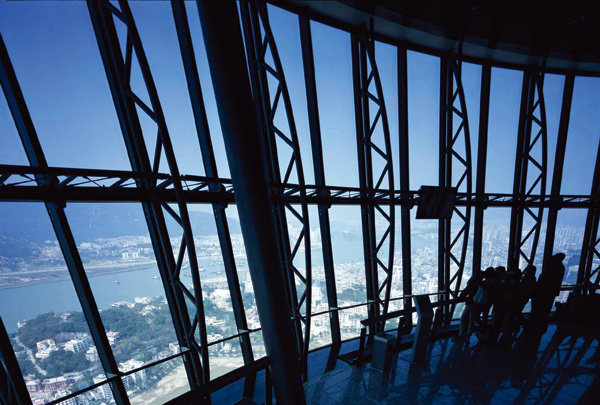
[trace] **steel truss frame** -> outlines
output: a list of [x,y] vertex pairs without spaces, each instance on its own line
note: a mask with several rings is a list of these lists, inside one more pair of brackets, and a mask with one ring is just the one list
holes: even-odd
[[[598,232],[598,228],[600,220],[600,204],[592,204],[589,209],[587,216],[582,249],[579,270],[577,280],[577,284],[586,284],[591,287],[581,291],[585,294],[594,294],[596,289],[591,286],[596,286],[600,285],[600,236]],[[600,198],[600,146],[599,146],[593,178],[591,191],[592,199],[596,201]]]
[[[546,192],[547,152],[547,135],[545,105],[543,91],[543,74],[536,69],[532,69],[524,72],[519,122],[513,191],[513,195],[519,199],[535,194],[545,196]],[[511,221],[508,264],[510,268],[519,268],[522,260],[528,265],[533,265],[539,240],[543,216],[543,207],[539,207],[536,212],[525,205],[525,207],[514,207],[511,214]],[[524,235],[524,227],[528,227],[527,220],[534,221]],[[529,243],[531,244],[529,252],[525,252]]]
[[[390,195],[394,187],[394,177],[389,125],[382,87],[375,57],[375,42],[367,36],[366,31],[353,33],[351,38],[356,130],[357,134],[358,161],[360,192],[362,197],[368,199],[377,194]],[[366,285],[369,319],[384,314],[388,311],[392,280],[395,231],[395,207],[391,201],[387,203],[361,203],[361,209]],[[384,330],[385,321],[369,328],[370,336]],[[379,156],[383,161],[378,163],[374,156]],[[377,139],[380,132],[383,139]],[[385,254],[384,245],[387,249],[387,258]],[[387,190],[381,188],[385,183]],[[375,111],[371,111],[371,107],[375,107]]]
[[[488,64],[482,66],[481,83],[479,110],[479,122],[478,145],[477,156],[476,197],[478,201],[482,199],[485,189],[485,183],[487,160],[488,132],[490,95],[491,83],[491,66]],[[473,251],[473,266],[472,268],[473,274],[482,270],[481,268],[484,208],[476,205],[475,207]]]
[[[409,150],[408,99],[408,56],[406,48],[399,46],[397,48],[398,84],[398,110],[399,132],[399,156],[400,190],[404,192],[410,190],[409,161],[410,157]],[[412,274],[410,210],[412,206],[402,205],[400,218],[401,224],[402,280],[403,294],[406,296],[412,296]],[[404,299],[403,305],[405,310],[413,307],[412,298]],[[404,327],[412,326],[412,316],[404,318]]]
[[[192,390],[210,381],[208,347],[196,253],[187,207],[188,203],[212,203],[241,347],[245,363],[252,363],[253,357],[225,211],[227,204],[236,202],[230,179],[219,179],[183,0],[171,1],[206,176],[182,176],[179,172],[158,95],[128,2],[88,1],[88,7],[133,171],[57,168],[48,166],[3,42],[0,35],[0,80],[31,166],[0,165],[0,201],[44,201],[116,402],[125,405],[129,401],[115,360],[107,340],[91,289],[64,211],[67,202],[88,201],[116,202],[120,201],[141,202],[190,385]],[[367,30],[352,33],[352,55],[360,187],[326,187],[319,123],[309,18],[300,15],[300,29],[316,185],[306,185],[291,102],[264,1],[244,0],[240,3],[253,90],[261,128],[278,233],[291,316],[294,322],[304,379],[308,379],[307,364],[311,319],[311,257],[308,205],[318,205],[333,344],[341,342],[328,211],[332,204],[361,205],[369,318],[388,312],[394,255],[395,205],[402,207],[404,293],[410,296],[410,209],[417,203],[419,194],[408,186],[408,136],[406,50],[398,46],[401,180],[400,191],[394,189],[389,127],[374,51],[374,40]],[[544,208],[588,208],[578,281],[590,287],[583,292],[591,292],[600,282],[600,254],[598,228],[600,220],[600,147],[590,195],[559,195],[563,156],[556,158],[552,196],[546,196],[547,136],[542,73],[534,68],[524,72],[513,194],[484,194],[485,172],[478,174],[477,194],[472,194],[470,136],[459,58],[449,54],[441,59],[440,106],[440,186],[459,188],[454,210],[461,225],[454,233],[451,220],[439,221],[439,290],[444,292],[443,301],[457,296],[464,268],[472,206],[480,210],[482,228],[483,209],[490,207],[512,207],[509,265],[516,266],[521,259],[530,264],[534,263]],[[19,394],[26,398],[8,351],[1,353],[0,379],[12,381],[0,395]],[[139,113],[146,114],[157,126],[156,148],[151,161],[145,144]],[[563,104],[559,142],[565,144],[574,77],[568,76]],[[181,245],[175,256],[167,230],[165,212],[182,227]],[[131,66],[138,61],[149,103],[131,89]],[[185,257],[191,264],[194,289],[190,291],[179,278]],[[490,66],[485,66],[487,80],[481,96],[487,100],[485,127],[488,121]],[[287,216],[297,218],[301,231],[292,238]],[[125,43],[120,42],[115,25],[123,23],[126,29]],[[294,262],[304,247],[305,273]],[[444,308],[445,321],[450,322],[456,304]],[[248,378],[244,390],[245,397],[253,392],[254,379]],[[384,147],[378,146],[374,140],[377,129],[383,133]],[[159,171],[163,156],[168,164],[168,174]],[[195,312],[191,322],[186,301],[192,302]],[[281,150],[292,155],[280,166]],[[534,221],[532,228],[523,230],[527,218]],[[466,143],[463,155],[457,146],[462,139]],[[383,168],[374,161],[378,155],[384,160]],[[384,246],[388,247],[388,257],[379,256]],[[547,235],[553,234],[556,223],[555,217]],[[286,134],[281,125],[284,120],[290,131]],[[384,325],[377,325],[371,333],[384,329]],[[179,213],[168,204],[177,204]],[[457,161],[461,169],[455,177]]]
[[[143,204],[145,214],[170,308],[181,349],[195,347],[183,359],[192,389],[210,381],[208,346],[201,285],[195,246],[181,179],[159,98],[143,47],[129,5],[126,1],[119,1],[119,8],[107,1],[91,1],[87,3],[109,85],[125,141],[132,168],[145,173],[158,173],[163,151],[168,165],[174,194],[179,214],[164,201],[156,201]],[[146,148],[138,111],[148,116],[157,125],[156,146],[152,166]],[[164,210],[182,227],[183,234],[176,262],[169,238],[164,217]],[[134,53],[137,60],[150,104],[146,104],[138,94],[134,93],[130,83]],[[193,288],[192,293],[179,278],[183,262],[186,256],[189,262]],[[125,44],[122,48],[115,26],[119,21],[124,24],[126,31]],[[189,317],[186,299],[191,302],[195,310],[192,322]],[[155,187],[156,183],[151,180],[138,185],[145,189]],[[200,344],[195,339],[198,328]]]
[[[461,64],[453,54],[441,59],[440,94],[439,180],[439,186],[444,187],[454,187],[470,196],[472,195],[472,180],[470,134],[467,110],[464,92],[461,79]],[[439,219],[438,256],[438,287],[440,292],[446,293],[438,299],[445,301],[456,298],[459,292],[466,259],[471,213],[471,202],[467,201],[462,212],[456,204],[452,211],[458,218],[460,225],[455,232],[452,228],[452,219]],[[456,303],[445,305],[442,310],[445,324],[449,324],[456,307]],[[458,177],[453,170],[456,162],[459,166]],[[457,142],[464,142],[464,150],[460,149]]]
[[[291,315],[294,324],[302,374],[304,381],[308,378],[307,359],[310,341],[311,313],[312,299],[311,295],[312,285],[310,232],[307,198],[300,149],[291,101],[283,69],[269,22],[267,9],[265,1],[240,1],[243,29],[246,45],[251,81],[258,113],[258,119],[263,135],[263,149],[268,157],[266,164],[270,182],[274,185],[272,196],[273,205],[279,239],[279,247],[284,269],[284,277],[288,286],[288,297]],[[298,184],[299,210],[283,199],[285,190],[275,185],[288,183],[295,173]],[[288,215],[296,219],[295,226],[299,226],[300,230],[297,236],[291,234]],[[296,263],[300,247],[304,247],[304,273]],[[289,152],[289,159],[280,164],[280,157],[285,159]],[[282,127],[287,125],[287,131]]]
[[[158,199],[168,203],[176,203],[176,197],[171,185],[171,175],[163,173],[158,174],[110,170],[59,168],[51,167],[43,168],[0,164],[0,201],[47,201],[64,203],[69,202],[145,202]],[[420,191],[393,191],[383,190],[369,197],[362,196],[359,188],[345,187],[305,185],[306,199],[309,204],[342,205],[381,204],[391,204],[411,208],[417,204]],[[564,195],[557,197],[532,195],[519,199],[507,194],[485,193],[479,196],[458,192],[455,202],[458,207],[473,206],[484,208],[493,207],[521,207],[588,208],[600,203],[600,196],[582,195]],[[230,179],[186,175],[181,177],[184,188],[182,192],[187,203],[217,203],[225,205],[236,201]],[[279,184],[272,186],[273,192],[284,190],[280,199],[290,204],[298,204],[300,200],[300,189],[299,185]],[[36,176],[41,176],[47,179],[56,178],[56,183],[39,185],[36,180]],[[157,187],[147,188],[138,184],[144,180],[151,180],[157,183]],[[217,191],[211,191],[210,186],[220,187],[224,186]]]
[[[171,3],[188,87],[205,172],[210,178],[218,178],[218,172],[205,109],[191,34],[189,28],[184,0],[173,0]],[[238,333],[242,333],[239,338],[242,352],[242,356],[246,365],[252,363],[254,359],[250,337],[248,333],[249,329],[244,308],[241,291],[226,214],[227,203],[221,200],[213,202],[212,206],[227,279],[234,316]],[[224,183],[210,183],[206,186],[211,193],[221,194],[228,191]],[[255,376],[245,379],[244,396],[251,398],[254,390]]]

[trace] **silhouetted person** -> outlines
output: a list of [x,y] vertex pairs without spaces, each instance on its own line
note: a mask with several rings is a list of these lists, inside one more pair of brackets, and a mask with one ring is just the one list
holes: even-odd
[[565,271],[562,261],[566,256],[562,253],[557,253],[551,257],[547,265],[543,270],[535,286],[532,297],[532,309],[531,313],[532,317],[536,317],[547,318],[552,308],[556,296],[559,295],[561,286]]
[[521,269],[516,269],[506,273],[504,283],[504,298],[503,300],[497,316],[500,321],[499,327],[501,328],[502,336],[500,343],[504,345],[512,345],[514,334],[518,331],[519,327],[517,320],[517,316],[521,309],[519,305],[520,301],[519,292],[519,288],[521,280]]
[[504,266],[500,266],[495,269],[494,276],[490,278],[490,282],[486,284],[489,293],[488,304],[485,309],[484,315],[487,317],[487,313],[491,307],[492,311],[491,322],[485,337],[485,342],[490,343],[495,343],[497,340],[502,321],[499,316],[500,315],[505,298],[505,283],[503,282],[506,274],[506,270]]
[[500,293],[500,287],[501,289],[500,281],[498,278],[498,270],[492,267],[488,267],[483,274],[485,279],[483,285],[485,289],[486,293],[486,303],[482,304],[481,315],[482,320],[481,327],[482,325],[481,332],[482,336],[486,335],[489,331],[488,319],[490,314],[490,310],[496,298]]
[[474,299],[477,294],[479,289],[483,282],[484,272],[478,272],[469,279],[465,288],[459,296],[459,300],[465,299],[465,307],[460,319],[460,327],[458,337],[460,339],[468,338],[473,332],[476,320],[479,318],[482,307],[479,303],[474,302]]
[[525,269],[522,276],[518,286],[517,291],[515,302],[515,307],[517,315],[520,319],[522,316],[522,312],[527,303],[532,296],[536,285],[536,277],[537,268],[532,265],[528,265]]
[[566,256],[562,253],[557,253],[551,257],[545,266],[534,288],[531,300],[531,314],[524,331],[524,348],[532,350],[536,348],[539,344],[541,336],[547,331],[548,317],[552,309],[555,298],[559,295],[561,286],[565,271],[562,261]]

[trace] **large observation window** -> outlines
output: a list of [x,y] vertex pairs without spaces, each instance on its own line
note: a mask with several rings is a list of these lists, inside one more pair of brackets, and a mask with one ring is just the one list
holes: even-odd
[[0,267],[0,315],[12,341],[13,347],[23,375],[28,377],[30,397],[33,402],[46,398],[46,393],[59,386],[64,389],[79,390],[107,379],[99,360],[96,347],[68,272],[44,205],[40,203],[0,203],[0,230],[11,235],[0,238],[0,253],[2,260]]
[[[33,400],[50,401],[99,383],[99,387],[77,395],[79,402],[110,403],[110,383],[97,353],[114,356],[131,403],[161,403],[189,390],[192,380],[186,350],[195,351],[213,380],[267,354],[255,294],[261,279],[245,253],[254,233],[242,234],[236,203],[236,185],[216,179],[185,180],[181,190],[172,175],[175,161],[181,175],[207,175],[170,2],[132,2],[130,6],[164,114],[175,156],[170,166],[163,151],[155,172],[132,173],[131,160],[153,161],[157,143],[157,120],[136,105],[143,137],[124,141],[119,119],[128,112],[117,111],[86,2],[0,2],[0,28],[46,159],[53,174],[60,167],[102,170],[106,177],[56,175],[57,184],[41,187],[27,159],[12,116],[3,97],[0,103],[0,310]],[[477,171],[482,65],[463,62],[459,64],[469,122],[470,143],[459,137],[453,148],[451,183],[456,184],[463,173],[458,163],[470,146],[471,189],[463,182],[450,226],[451,247],[440,245],[440,219],[415,220],[418,195],[400,193],[400,136],[398,84],[398,45],[373,40],[374,59],[366,58],[367,71],[376,65],[383,90],[367,101],[372,120],[384,98],[388,121],[393,172],[382,175],[379,190],[389,189],[388,176],[394,175],[392,194],[360,189],[358,152],[368,138],[375,181],[388,159],[381,119],[362,140],[356,127],[365,111],[356,107],[351,32],[310,20],[326,188],[314,188],[315,174],[298,14],[268,4],[265,8],[282,66],[275,66],[274,44],[265,49],[265,61],[278,72],[267,72],[268,100],[259,100],[266,88],[252,88],[256,110],[282,96],[277,90],[285,76],[300,149],[295,162],[292,142],[274,136],[280,175],[291,174],[284,193],[269,183],[270,206],[278,227],[271,230],[280,242],[271,248],[281,259],[286,295],[294,284],[299,297],[307,290],[302,278],[312,268],[311,291],[309,350],[358,337],[362,321],[370,316],[367,288],[371,261],[376,256],[377,290],[387,276],[382,269],[393,255],[390,298],[402,297],[408,280],[412,294],[437,294],[442,287],[440,259],[447,252],[464,261],[463,269],[450,260],[450,278],[462,270],[462,288],[473,272],[474,247],[480,242],[482,268],[508,265],[510,229],[518,198],[514,197],[515,165],[524,71],[492,67],[485,192],[504,196],[484,196],[483,237],[475,242],[473,205],[464,258],[461,217],[466,217],[466,201],[474,202]],[[600,136],[599,106],[600,78],[576,77],[560,193],[580,195],[581,208],[560,206],[554,251],[566,253],[564,284],[576,284],[579,275],[586,222]],[[440,107],[440,76],[445,57],[408,49],[408,158],[410,191],[440,183]],[[212,80],[196,3],[185,2],[218,177],[227,179],[238,162],[228,162]],[[547,130],[546,195],[550,194],[565,77],[546,73],[543,84]],[[109,344],[96,348],[79,301],[95,301]],[[69,253],[80,257],[93,294],[87,298],[77,297],[65,260]],[[64,208],[75,247],[56,237],[46,208]],[[133,53],[130,89],[150,106],[151,102],[137,54]],[[291,135],[284,100],[280,99],[270,124]],[[534,263],[540,274],[548,223],[545,209]],[[325,242],[332,243],[334,285],[328,285],[323,257]],[[125,58],[128,27],[115,16],[118,45]],[[410,232],[402,233],[401,211],[409,208]],[[182,207],[187,207],[192,237],[185,238]],[[286,252],[295,251],[292,263],[298,277],[291,279]],[[6,165],[22,165],[28,173],[16,177]],[[524,214],[523,237],[537,223]],[[193,241],[199,274],[194,274],[189,249]],[[407,298],[389,302],[389,311],[401,309]],[[387,238],[388,223],[395,229],[393,252]],[[520,248],[527,254],[533,249],[533,234]],[[196,296],[203,306],[204,319],[196,317]],[[265,36],[264,14],[254,35]],[[460,133],[461,121],[455,118],[449,132]],[[537,213],[538,199],[522,203]],[[305,185],[296,171],[301,156]],[[335,318],[329,310],[339,314],[339,330],[334,330]],[[258,131],[262,137],[272,129],[267,124]],[[402,253],[407,254],[411,271],[404,266]],[[308,303],[304,300],[298,312],[305,315]],[[526,181],[531,184],[537,171],[531,170]],[[410,248],[404,252],[402,242],[410,238]],[[260,158],[271,168],[268,152]],[[389,206],[395,212],[395,224],[389,217]],[[108,169],[129,172],[108,175]],[[541,151],[531,151],[540,163]],[[337,303],[329,302],[335,289]],[[541,194],[541,182],[532,194]],[[375,75],[367,88],[372,92]]]

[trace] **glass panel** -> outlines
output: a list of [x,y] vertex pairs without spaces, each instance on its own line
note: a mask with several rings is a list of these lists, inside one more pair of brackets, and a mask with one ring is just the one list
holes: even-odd
[[314,349],[331,343],[331,333],[329,319],[329,314],[322,314],[324,315],[315,316],[311,318],[311,332],[309,349]]
[[[582,209],[563,209],[558,211],[557,223],[553,253],[563,252],[566,256],[562,263],[565,267],[565,274],[563,280],[563,284],[577,284],[577,275],[579,267],[587,214],[587,211]],[[557,299],[562,302],[566,301],[569,291],[562,291]]]
[[242,366],[244,363],[240,349],[239,339],[233,339],[224,342],[218,343],[209,347],[209,352],[210,374],[211,379],[214,379]]
[[[312,275],[312,303],[311,308],[312,314],[329,310],[329,307],[323,262],[321,232],[317,206],[309,206],[309,210],[311,222],[311,233],[310,231],[311,247]],[[311,328],[311,348],[320,346],[331,342],[331,332],[328,314],[320,317],[318,322],[313,317]]]
[[504,266],[506,268],[508,256],[508,249],[510,234],[510,226],[511,208],[488,208],[484,213],[484,217],[482,243],[482,268]]
[[[182,358],[176,358],[134,373],[122,378],[124,384],[131,402],[131,404],[161,404],[171,400],[189,391],[190,389]],[[137,362],[129,361],[124,368],[121,368],[124,372],[136,369],[144,365]]]
[[173,326],[171,315],[165,296],[164,287],[160,277],[142,208],[139,204],[70,204],[66,211],[98,306],[101,311],[101,317],[120,369],[127,366],[129,361],[146,362],[166,357],[171,354],[169,344],[177,341]]
[[82,313],[81,308],[45,208],[42,203],[0,203],[0,310],[0,314],[10,337],[33,402],[50,397],[61,397],[67,395],[66,390],[74,391],[94,384],[90,375],[98,375],[101,380],[105,379],[87,323]]
[[28,162],[19,135],[14,124],[14,121],[3,93],[0,93],[0,132],[2,135],[0,138],[0,164],[28,165]]
[[[548,218],[548,210],[545,208],[540,229],[538,242],[533,263],[537,268],[538,273],[541,272],[543,261]],[[525,213],[525,218],[523,222],[522,240],[526,237],[535,224],[535,222],[529,214]],[[534,234],[531,234],[522,247],[523,252],[530,258],[532,254],[533,240]],[[522,271],[527,264],[521,255],[519,267]],[[537,215],[538,212],[537,207],[531,210]]]
[[[353,85],[352,72],[350,34],[315,22],[311,22],[312,31],[317,88],[323,147],[326,182],[331,185],[359,186]],[[344,159],[338,158],[344,155]]]
[[410,179],[411,189],[416,190],[422,185],[438,185],[439,175],[438,171],[439,165],[438,159],[439,141],[439,89],[440,67],[439,58],[415,52],[408,51],[407,55],[408,75],[409,139],[409,151]]
[[330,211],[332,242],[338,305],[340,307],[366,302],[366,292],[363,243],[360,207],[350,206],[333,206]]
[[597,96],[600,91],[600,79],[588,77],[577,77],[575,81],[571,112],[562,179],[561,194],[590,194],[592,180],[598,147],[600,117],[597,113],[599,105]]
[[550,194],[554,166],[559,123],[560,119],[564,82],[564,76],[549,74],[544,75],[544,86],[543,86],[546,115],[548,139],[548,151],[547,182],[546,193]]
[[[314,184],[314,175],[311,150],[305,87],[302,55],[301,53],[300,34],[297,15],[272,5],[268,5],[268,12],[269,20],[285,76],[286,82],[290,96],[298,137],[306,184]],[[286,118],[278,127],[284,129],[283,133],[288,133],[288,124]],[[279,107],[284,113],[282,100],[280,100]],[[287,162],[280,162],[286,166]],[[274,93],[271,93],[272,98]]]
[[258,331],[250,333],[250,337],[252,344],[252,349],[254,356],[254,361],[267,355],[266,354],[263,337],[262,335],[262,331]]
[[[404,270],[402,260],[402,240],[401,217],[401,207],[396,205],[395,210],[396,221],[395,232],[394,257],[392,277],[392,284],[390,296],[392,298],[400,297],[404,295],[403,288],[403,274]],[[402,308],[402,301],[392,301],[389,305],[389,311],[397,310]]]
[[512,193],[513,189],[517,137],[523,74],[519,71],[497,68],[492,68],[490,100],[486,178],[485,190],[489,193]]
[[477,154],[479,130],[480,101],[481,83],[481,79],[482,69],[480,65],[463,62],[461,65],[462,71],[461,78],[467,106],[468,121],[469,125],[471,142],[471,155],[473,183],[473,191],[475,191],[475,184],[477,164]]
[[[157,89],[177,159],[180,173],[204,175],[204,169],[200,152],[198,138],[190,102],[189,94],[171,6],[168,2],[157,2],[147,3],[130,3],[131,7]],[[161,165],[161,172],[168,171],[167,167]],[[153,139],[156,135],[155,131],[148,133]],[[187,17],[193,20],[197,12]],[[153,154],[155,149],[149,149],[149,153]],[[140,82],[140,88],[145,89]]]
[[[59,403],[61,405],[95,404],[107,403],[108,404],[114,404],[115,402],[112,395],[110,384],[106,383],[94,389],[78,395],[72,398],[66,400]],[[50,395],[46,396],[46,401],[55,400],[62,398],[80,389],[75,386],[68,389],[61,389]],[[95,383],[101,382],[104,378],[100,379],[95,377],[93,379]]]
[[2,33],[29,109],[50,166],[103,168],[108,169],[130,169],[113,103],[86,4],[82,2],[11,3],[2,2]]
[[472,275],[473,255],[474,228],[474,223],[475,209],[471,207],[471,215],[466,253],[465,260],[464,270],[461,283],[461,290],[466,284],[466,283],[471,276]]
[[[194,205],[189,208],[195,238],[198,261],[201,271],[200,276],[202,284],[203,298],[209,343],[219,341],[238,333],[225,267],[224,257],[221,248],[212,207],[207,205]],[[244,265],[237,268],[242,295],[242,300],[250,306],[245,308],[246,316],[253,315],[251,329],[258,320],[258,316],[253,305],[254,298],[252,286],[249,277],[245,253],[238,222],[235,218],[226,217],[231,234],[234,263]],[[209,351],[211,368],[211,378],[216,378],[224,373],[223,364],[243,364],[240,340],[236,338],[211,346]],[[182,276],[191,278],[190,269],[186,268],[182,272]],[[235,213],[235,209],[229,209],[226,214]]]
[[347,309],[339,311],[341,335],[342,340],[350,339],[359,337],[361,332],[361,326],[360,321],[367,319],[368,313],[366,305],[356,307]]
[[[375,56],[383,90],[384,100],[388,118],[391,142],[391,149],[393,158],[394,172],[394,188],[398,189],[400,187],[399,166],[399,147],[398,124],[398,84],[397,61],[397,47],[377,41],[375,43]],[[388,189],[387,178],[382,188]],[[372,91],[376,90],[374,84],[372,84]],[[384,142],[379,143],[382,147]]]
[[413,295],[431,293],[437,292],[438,288],[438,220],[416,220],[416,208],[411,211],[411,242],[412,288]]

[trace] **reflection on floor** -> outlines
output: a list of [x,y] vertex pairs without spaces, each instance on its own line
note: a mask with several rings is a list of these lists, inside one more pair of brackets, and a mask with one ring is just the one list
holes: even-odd
[[487,346],[480,343],[475,336],[468,342],[456,342],[449,339],[438,341],[430,345],[430,362],[425,368],[410,363],[411,349],[402,352],[393,358],[392,372],[387,375],[372,369],[367,364],[364,368],[350,367],[337,368],[319,378],[312,379],[305,385],[308,404],[390,404],[453,403],[510,404],[517,403],[600,404],[600,353],[598,328],[591,329],[564,325],[550,325],[542,340],[537,352],[527,354],[514,349]]

